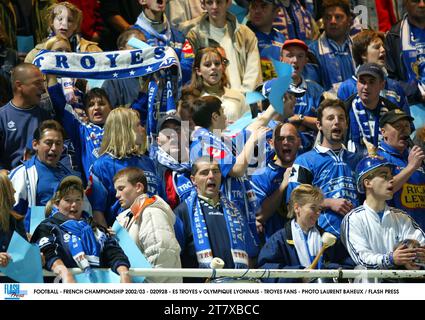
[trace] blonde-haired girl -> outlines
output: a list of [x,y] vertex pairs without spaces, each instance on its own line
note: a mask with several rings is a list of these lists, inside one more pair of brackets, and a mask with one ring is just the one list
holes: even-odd
[[146,139],[146,133],[140,122],[139,114],[134,110],[120,107],[111,111],[104,125],[104,133],[102,143],[99,151],[100,157],[94,162],[91,173],[91,180],[93,183],[91,193],[92,197],[91,201],[95,218],[101,224],[110,226],[114,222],[119,210],[120,205],[115,196],[115,191],[113,181],[114,175],[120,170],[127,167],[137,167],[143,169],[148,182],[147,195],[152,196],[158,193],[160,182],[158,179],[154,163],[150,158],[144,155]]
[[[325,231],[316,224],[321,212],[324,198],[322,191],[318,188],[305,184],[301,184],[292,192],[288,210],[288,217],[291,218],[282,229],[269,238],[259,255],[258,260],[259,268],[272,269],[300,269],[309,268],[322,247],[322,235]],[[353,268],[353,263],[341,242],[337,241],[334,245],[327,249],[318,264],[318,269],[337,269],[342,266],[345,268]],[[298,282],[302,279],[276,278],[274,279],[265,279],[266,282]]]

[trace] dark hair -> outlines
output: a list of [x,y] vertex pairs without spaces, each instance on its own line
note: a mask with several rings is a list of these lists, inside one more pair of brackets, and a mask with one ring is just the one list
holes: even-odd
[[193,101],[192,108],[193,112],[192,117],[195,124],[204,128],[209,128],[212,123],[212,116],[214,112],[220,114],[221,106],[222,108],[222,103],[220,99],[214,96],[205,96],[200,98]]
[[64,129],[60,123],[54,120],[44,120],[35,131],[33,135],[33,139],[39,142],[42,137],[45,130],[54,130],[61,133],[63,140],[65,140],[66,136],[65,130]]
[[327,9],[333,7],[340,7],[345,13],[348,17],[352,17],[351,13],[349,0],[324,0],[322,4],[322,12],[323,14],[326,10]]
[[384,34],[383,33],[367,29],[369,30],[364,30],[357,34],[353,37],[353,42],[352,51],[354,60],[357,66],[363,64],[363,60],[362,55],[366,54],[367,53],[367,49],[370,44],[373,41],[378,38],[382,40],[383,44],[385,40]]
[[347,120],[347,111],[345,105],[343,101],[338,99],[324,99],[320,104],[318,109],[317,110],[317,119],[321,124],[322,122],[323,111],[327,108],[333,107],[334,108],[340,108],[344,110],[345,116]]
[[114,184],[119,178],[126,177],[128,182],[132,185],[136,185],[137,182],[142,183],[144,190],[145,194],[147,191],[147,179],[142,169],[135,167],[128,167],[119,171],[114,175],[113,180]]
[[[196,159],[192,165],[191,171],[191,175],[194,176],[199,170],[199,163],[205,163],[205,162],[209,163],[213,163],[218,164],[218,162],[214,159],[212,155],[210,156],[205,156],[205,155],[198,158]],[[221,169],[220,166],[218,166],[220,171],[221,173]]]
[[178,109],[182,109],[187,110],[191,115],[193,112],[193,101],[195,101],[197,97],[194,96],[189,93],[185,92],[183,92],[180,98],[179,102]]
[[87,111],[88,106],[89,108],[89,103],[95,98],[104,99],[108,102],[112,110],[111,102],[110,104],[110,102],[109,97],[106,91],[102,88],[97,88],[97,87],[89,90],[84,97],[84,107]]

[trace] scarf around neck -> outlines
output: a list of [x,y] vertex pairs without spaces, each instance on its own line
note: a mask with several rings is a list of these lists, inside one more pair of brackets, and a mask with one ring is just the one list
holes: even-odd
[[[210,268],[210,264],[214,257],[212,251],[209,239],[211,237],[215,237],[215,234],[209,234],[203,213],[201,208],[196,190],[194,189],[185,201],[187,205],[192,229],[194,245],[198,262],[200,268]],[[248,268],[248,255],[246,251],[245,237],[243,229],[244,225],[238,209],[228,200],[224,197],[220,197],[220,201],[227,227],[230,242],[231,252],[236,269]]]
[[[320,233],[315,226],[310,229],[306,235],[296,221],[294,218],[291,222],[291,229],[295,248],[299,259],[302,266],[306,267],[310,266],[315,257],[319,251],[321,247],[321,237]],[[320,270],[320,261],[318,267]]]
[[[77,265],[83,270],[91,266],[99,267],[100,263],[100,255],[107,237],[105,233],[96,228],[96,231],[93,231],[92,226],[84,219],[89,215],[84,212],[81,220],[68,219],[60,225],[60,228],[71,236],[71,240],[69,242],[69,249]],[[58,210],[51,213],[53,215],[59,212]]]

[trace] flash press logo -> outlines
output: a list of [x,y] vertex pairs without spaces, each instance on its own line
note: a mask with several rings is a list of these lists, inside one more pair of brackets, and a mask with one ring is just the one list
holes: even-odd
[[19,300],[29,293],[26,292],[28,291],[26,290],[20,290],[20,284],[5,284],[4,286],[5,300]]

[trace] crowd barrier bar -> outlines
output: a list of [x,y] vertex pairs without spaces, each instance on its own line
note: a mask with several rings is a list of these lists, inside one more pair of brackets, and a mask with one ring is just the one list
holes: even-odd
[[[161,268],[152,269],[138,268],[130,268],[130,276],[160,277],[189,277],[212,278],[224,277],[241,278],[385,278],[389,279],[410,278],[425,278],[425,270],[375,270],[355,269],[313,270],[275,269],[204,269],[188,268],[183,269]],[[84,271],[78,268],[73,268],[68,270],[75,275]],[[53,272],[43,270],[43,276],[56,276]]]

